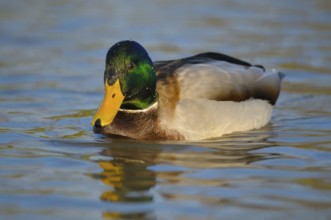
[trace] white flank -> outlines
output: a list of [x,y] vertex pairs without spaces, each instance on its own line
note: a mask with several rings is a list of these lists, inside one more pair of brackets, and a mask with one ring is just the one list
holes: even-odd
[[253,99],[241,102],[204,100],[200,98],[196,100],[182,100],[177,105],[174,118],[170,121],[163,121],[163,124],[170,129],[174,129],[181,133],[188,140],[199,140],[213,137],[217,137],[234,132],[243,131],[260,128],[269,122],[272,114],[272,106],[266,101]]
[[255,87],[260,86],[267,89],[279,89],[280,83],[280,79],[276,71],[264,72],[261,68],[255,67],[245,67],[221,61],[216,61],[208,63],[183,66],[176,71],[177,79],[179,83],[180,91],[180,97],[176,107],[175,113],[173,118],[160,122],[166,127],[170,129],[174,129],[181,133],[188,140],[199,140],[213,137],[217,137],[234,132],[245,131],[259,128],[265,125],[270,121],[272,113],[272,105],[267,101],[255,99],[250,99],[242,102],[226,101],[214,101],[221,97],[231,97],[231,94],[242,94]]

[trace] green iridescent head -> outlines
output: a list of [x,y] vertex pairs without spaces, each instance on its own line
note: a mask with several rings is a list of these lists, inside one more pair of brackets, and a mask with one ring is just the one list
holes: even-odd
[[121,105],[121,109],[144,109],[154,103],[157,97],[156,90],[156,75],[154,70],[153,63],[145,49],[138,43],[134,41],[128,40],[119,42],[112,46],[109,50],[106,57],[106,67],[104,75],[104,79],[109,85],[113,85],[118,79],[124,99]]

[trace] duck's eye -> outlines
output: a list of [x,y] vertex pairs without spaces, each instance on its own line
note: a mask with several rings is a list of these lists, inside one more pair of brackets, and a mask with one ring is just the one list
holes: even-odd
[[135,67],[135,63],[134,62],[130,62],[128,65],[128,69],[130,70],[134,68]]

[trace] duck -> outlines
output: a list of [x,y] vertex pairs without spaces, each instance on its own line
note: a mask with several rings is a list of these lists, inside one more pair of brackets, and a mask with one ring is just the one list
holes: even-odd
[[264,127],[270,122],[273,108],[280,94],[281,84],[284,74],[274,69],[268,71],[261,65],[254,65],[231,56],[215,52],[206,52],[179,59],[153,62],[145,48],[135,40],[125,40],[114,44],[107,52],[105,61],[104,82],[104,97],[91,122],[94,133],[117,137],[125,137],[138,140],[201,140],[220,137],[224,135],[236,132],[243,132]]

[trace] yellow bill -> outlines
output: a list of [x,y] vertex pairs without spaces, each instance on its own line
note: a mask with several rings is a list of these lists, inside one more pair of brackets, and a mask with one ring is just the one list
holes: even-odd
[[100,121],[100,125],[103,126],[107,125],[111,123],[115,117],[124,99],[124,95],[122,94],[120,85],[119,80],[115,80],[117,81],[111,86],[108,85],[107,81],[105,81],[105,89],[104,98],[91,123],[94,127],[96,121],[99,119]]

